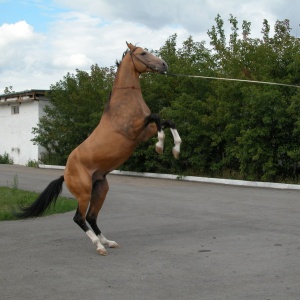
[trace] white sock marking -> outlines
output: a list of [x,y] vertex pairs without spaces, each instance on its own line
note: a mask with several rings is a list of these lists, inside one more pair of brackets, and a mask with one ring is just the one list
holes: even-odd
[[175,146],[173,148],[173,154],[174,152],[178,155],[180,151],[180,145],[182,141],[179,135],[177,130],[175,129],[170,128],[172,134],[174,139],[174,142]]
[[163,151],[164,145],[165,135],[163,130],[159,131],[158,132],[158,142],[156,144],[156,150],[158,153],[162,153]]
[[103,245],[101,243],[99,239],[96,235],[92,230],[88,230],[87,232],[86,230],[86,233],[91,240],[93,244],[97,247],[97,251],[100,250],[104,250],[105,252],[105,249]]

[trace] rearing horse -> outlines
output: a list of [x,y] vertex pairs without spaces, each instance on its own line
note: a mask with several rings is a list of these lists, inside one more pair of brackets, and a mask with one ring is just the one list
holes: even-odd
[[[115,248],[120,247],[115,241],[107,240],[98,227],[96,222],[98,214],[103,204],[109,188],[106,175],[124,163],[131,155],[139,143],[148,139],[158,132],[158,141],[156,145],[156,150],[159,154],[163,152],[164,135],[163,128],[170,128],[174,138],[173,155],[177,158],[179,154],[181,140],[173,122],[169,121],[161,122],[159,116],[151,113],[142,96],[139,78],[141,73],[152,72],[165,73],[168,67],[166,62],[141,48],[127,42],[128,49],[118,67],[110,98],[103,113],[99,124],[87,139],[70,153],[68,158],[63,176],[51,182],[48,186],[29,207],[20,207],[20,212],[15,215],[20,218],[39,217],[51,204],[55,202],[62,189],[63,182],[78,201],[78,206],[74,220],[88,236],[96,247],[97,251],[100,255],[107,255],[105,246]],[[92,229],[87,226],[86,220]]]

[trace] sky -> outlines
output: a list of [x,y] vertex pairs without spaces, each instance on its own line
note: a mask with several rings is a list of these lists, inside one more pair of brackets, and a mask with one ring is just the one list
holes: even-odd
[[289,19],[293,36],[300,37],[300,0],[155,0],[44,0],[0,0],[0,95],[4,92],[5,87],[12,86],[14,91],[21,91],[33,89],[49,89],[51,85],[61,80],[68,73],[76,73],[76,69],[89,71],[92,64],[97,64],[101,67],[109,67],[114,65],[116,60],[121,58],[123,53],[126,49],[126,41],[151,50],[157,50],[164,45],[168,38],[176,33],[178,47],[190,36],[197,42],[205,41],[209,48],[209,39],[207,33],[215,23],[215,19],[218,13],[224,21],[226,32],[230,34],[230,25],[228,21],[230,14],[237,18],[240,28],[243,20],[251,22],[251,38],[260,38],[263,21],[266,18],[273,29],[276,20]]

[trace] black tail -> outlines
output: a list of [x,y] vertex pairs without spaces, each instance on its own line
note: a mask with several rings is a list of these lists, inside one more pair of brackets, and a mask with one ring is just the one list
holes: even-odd
[[14,214],[18,218],[22,218],[24,219],[37,217],[39,216],[49,208],[53,202],[54,206],[57,199],[62,190],[62,186],[64,181],[64,176],[61,176],[61,177],[51,182],[46,188],[39,196],[29,207],[19,206],[20,210],[21,211]]

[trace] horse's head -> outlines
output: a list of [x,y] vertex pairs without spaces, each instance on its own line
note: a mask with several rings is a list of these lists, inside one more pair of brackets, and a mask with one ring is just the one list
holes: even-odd
[[160,58],[154,55],[140,47],[137,47],[131,44],[126,42],[129,49],[129,55],[130,53],[135,68],[137,72],[142,73],[147,72],[151,72],[166,73],[168,66],[166,62]]

